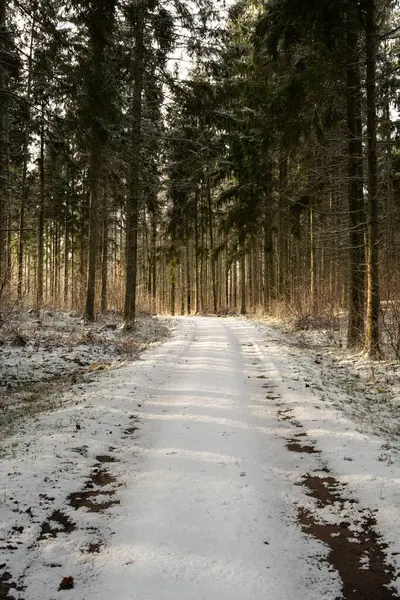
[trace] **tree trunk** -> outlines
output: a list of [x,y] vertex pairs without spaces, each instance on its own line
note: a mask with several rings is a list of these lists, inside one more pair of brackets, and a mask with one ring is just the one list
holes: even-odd
[[348,191],[350,231],[350,258],[348,335],[347,342],[349,348],[360,348],[363,344],[365,300],[364,239],[364,220],[365,214],[363,190],[362,125],[361,121],[359,60],[356,35],[349,31],[348,36],[348,44],[349,52],[347,68],[347,104],[348,142],[348,166],[349,186]]
[[101,276],[102,274],[101,287],[101,311],[103,314],[107,311],[108,305],[108,269],[109,247],[109,218],[108,201],[107,186],[106,183],[103,192],[103,202],[102,211],[103,215],[102,232],[102,269]]
[[203,251],[206,246],[205,241],[205,237],[203,220],[202,219],[200,224],[201,230],[201,250],[202,250],[200,258],[200,287],[199,285],[200,292],[200,312],[205,312],[207,308],[206,305],[206,297],[207,277],[207,273],[206,268],[207,264],[204,259],[204,253]]
[[98,194],[99,186],[100,162],[100,157],[98,148],[93,146],[91,154],[90,196],[89,223],[89,235],[88,270],[85,311],[84,316],[86,321],[91,322],[95,320],[95,300],[96,278],[97,260],[99,241],[99,218],[98,214],[99,210]]
[[151,211],[151,230],[152,234],[151,239],[151,287],[152,309],[154,313],[157,313],[157,247],[157,213],[154,201],[154,205]]
[[173,258],[170,262],[170,282],[171,286],[170,295],[170,314],[175,317],[176,290],[176,276],[177,262],[175,258]]
[[[84,301],[85,293],[85,282],[87,275],[87,260],[88,256],[87,249],[87,237],[86,233],[87,225],[87,212],[86,205],[89,201],[89,196],[85,191],[84,197],[81,204],[80,211],[80,225],[79,230],[80,253],[79,272],[80,288],[79,292],[80,298],[79,297],[80,307],[82,307]],[[83,202],[86,200],[88,202]]]
[[287,247],[288,241],[287,210],[286,191],[287,181],[288,159],[285,151],[281,151],[279,159],[279,181],[278,204],[278,279],[277,284],[279,301],[287,302],[290,297],[290,286],[288,282],[288,270]]
[[264,194],[264,222],[263,226],[264,232],[264,242],[263,246],[264,268],[263,295],[263,305],[265,313],[269,313],[271,309],[271,297],[274,291],[275,282],[274,281],[273,256],[272,222],[273,211],[272,188],[272,167],[270,162],[268,161],[265,174],[266,182]]
[[125,285],[124,328],[130,330],[135,323],[138,251],[138,223],[141,189],[141,170],[140,159],[141,137],[142,103],[143,79],[145,54],[144,37],[144,10],[143,3],[135,0],[134,5],[137,11],[137,21],[135,31],[135,41],[134,58],[135,64],[134,81],[131,114],[132,123],[131,128],[131,160],[129,190],[127,201],[126,220],[126,253],[125,258],[126,264]]
[[58,305],[60,301],[61,291],[61,240],[60,227],[59,223],[56,223],[55,228],[55,298]]
[[189,316],[192,312],[192,295],[191,288],[192,290],[191,273],[192,265],[191,260],[190,243],[191,242],[187,241],[186,250],[186,291],[187,309],[187,313]]
[[44,157],[45,142],[44,129],[44,106],[42,103],[41,118],[40,145],[40,197],[38,221],[37,260],[37,282],[36,305],[37,314],[42,309],[43,303],[44,275],[44,245],[45,223],[45,180]]
[[63,300],[64,308],[68,308],[70,298],[72,302],[73,288],[73,278],[69,276],[71,271],[73,276],[73,261],[70,262],[70,255],[72,248],[72,244],[71,211],[71,200],[69,188],[72,183],[70,169],[67,165],[67,190],[65,206],[64,225],[64,285]]
[[230,307],[230,284],[231,274],[230,272],[231,266],[229,262],[228,236],[225,236],[225,247],[226,245],[225,252],[225,306],[228,310]]
[[314,219],[314,217],[312,201],[310,201],[309,210],[309,225],[310,229],[309,233],[310,237],[309,241],[310,245],[310,289],[311,310],[314,314],[316,310],[316,272],[315,249]]
[[185,269],[183,253],[183,249],[182,247],[180,253],[179,272],[179,276],[180,298],[180,313],[182,317],[185,313]]
[[232,263],[232,278],[233,296],[232,294],[234,311],[237,312],[238,304],[238,272],[237,270],[238,268],[236,256],[236,247],[235,249],[235,257]]
[[[18,272],[17,295],[20,303],[22,300],[23,274],[25,235],[25,214],[28,197],[27,174],[28,170],[29,152],[30,119],[28,117],[25,127],[23,149],[23,159],[22,182],[19,223],[19,239],[18,262]],[[29,105],[31,93],[32,69],[33,45],[36,22],[35,18],[33,18],[31,33],[30,46],[28,62],[28,75],[26,99],[27,106]]]
[[71,245],[70,242],[69,213],[69,206],[67,200],[65,208],[64,231],[64,283],[63,302],[64,308],[68,307],[69,292],[70,276],[70,262],[69,257]]
[[195,220],[194,224],[195,230],[195,311],[197,315],[200,311],[200,285],[199,262],[199,245],[198,216],[198,212],[199,194],[196,188],[195,197]]
[[90,152],[89,175],[90,208],[89,219],[89,246],[87,286],[85,312],[85,321],[94,321],[95,315],[95,298],[98,255],[99,251],[100,225],[99,211],[100,207],[99,198],[100,183],[106,168],[104,163],[106,158],[107,134],[106,126],[108,115],[109,90],[107,86],[108,77],[107,64],[108,47],[114,21],[116,0],[98,0],[90,3],[90,13],[88,18],[90,39],[90,65],[91,69],[87,79],[87,90],[91,112],[90,116],[91,122],[90,135],[91,143]]
[[[7,196],[8,182],[6,161],[7,153],[7,113],[8,109],[7,84],[7,80],[3,62],[0,62],[0,285],[2,291],[11,273],[8,273],[6,257],[6,234]],[[8,8],[8,0],[0,0],[0,51],[5,47],[7,34],[6,23],[6,19]]]
[[245,236],[242,232],[239,237],[239,244],[240,260],[239,264],[240,274],[240,295],[241,305],[240,312],[243,316],[247,312],[246,307],[246,265],[245,242]]
[[368,145],[367,149],[368,159],[368,198],[367,211],[368,233],[367,274],[368,279],[367,298],[367,311],[365,348],[370,358],[378,358],[380,354],[379,325],[380,294],[379,275],[378,236],[378,201],[377,162],[377,126],[376,103],[376,62],[377,44],[376,15],[375,0],[366,0],[366,18],[367,82],[367,129]]
[[207,206],[208,216],[209,238],[210,243],[211,275],[212,291],[213,311],[215,315],[217,312],[217,294],[216,271],[216,261],[214,253],[214,243],[213,220],[212,206],[211,195],[211,190],[210,183],[211,182],[207,181]]

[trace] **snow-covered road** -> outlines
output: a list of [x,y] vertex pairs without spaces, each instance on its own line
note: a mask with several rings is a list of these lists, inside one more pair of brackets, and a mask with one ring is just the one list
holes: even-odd
[[285,442],[278,434],[275,406],[269,407],[266,395],[273,391],[276,375],[272,365],[263,365],[260,354],[251,342],[253,327],[247,323],[212,319],[198,319],[188,338],[169,357],[168,366],[154,384],[147,385],[145,409],[141,415],[144,422],[136,450],[141,458],[140,469],[122,495],[122,506],[130,512],[122,511],[111,546],[98,561],[99,576],[94,597],[106,599],[119,596],[122,584],[126,591],[119,597],[160,600],[191,599],[258,599],[321,598],[331,589],[340,590],[328,568],[308,560],[317,550],[316,544],[303,536],[299,527],[293,526],[297,457],[285,451]]
[[[301,380],[301,373],[293,363],[287,364],[271,331],[241,319],[198,318],[177,320],[177,331],[165,345],[146,353],[138,363],[101,377],[76,405],[41,419],[36,432],[26,433],[13,456],[5,460],[9,485],[8,498],[18,498],[19,510],[10,512],[11,500],[0,507],[3,519],[16,518],[15,523],[6,523],[6,531],[15,530],[6,559],[8,577],[20,590],[10,587],[10,595],[27,600],[52,600],[61,596],[73,600],[315,600],[395,598],[399,585],[396,561],[399,548],[398,532],[399,466],[382,464],[376,457],[381,440],[364,435]],[[57,590],[64,577],[74,578],[63,583],[70,591]],[[22,444],[28,444],[29,452],[21,453]],[[36,469],[36,482],[28,477]],[[385,536],[386,548],[376,532]],[[41,463],[32,462],[32,451]]]

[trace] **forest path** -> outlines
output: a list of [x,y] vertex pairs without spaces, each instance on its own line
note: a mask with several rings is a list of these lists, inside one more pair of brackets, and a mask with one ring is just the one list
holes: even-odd
[[[366,443],[366,437],[360,436],[300,378],[298,367],[282,352],[272,330],[262,329],[247,320],[197,317],[177,319],[177,332],[167,343],[146,353],[140,360],[101,379],[70,414],[68,424],[46,438],[35,431],[24,461],[13,463],[15,482],[20,476],[20,495],[26,492],[25,506],[20,498],[18,518],[37,521],[36,539],[29,541],[26,528],[13,526],[15,546],[11,556],[21,575],[11,574],[1,580],[15,594],[11,576],[23,600],[54,600],[67,592],[69,600],[282,600],[390,599],[399,597],[389,589],[397,575],[377,530],[376,508],[360,501],[355,492],[365,472],[354,475],[355,487],[347,474],[337,468],[359,470],[360,466],[353,458]],[[33,469],[40,472],[30,489],[21,474]],[[45,450],[48,462],[28,463]],[[61,418],[60,414],[48,417],[46,428]],[[393,522],[388,506],[384,515]]]
[[[188,321],[192,327],[186,339],[170,353],[167,363],[155,365],[151,380],[140,393],[145,397],[135,452],[139,468],[131,483],[121,494],[120,518],[113,522],[115,534],[109,547],[95,562],[95,593],[89,596],[97,599],[122,598],[165,600],[266,600],[308,600],[345,598],[393,598],[385,586],[391,579],[386,570],[385,557],[371,527],[371,515],[356,511],[354,499],[348,500],[338,481],[330,476],[326,461],[293,413],[293,388],[268,351],[255,325],[247,321],[235,319],[197,318]],[[334,507],[329,524],[323,526],[313,510],[317,505],[321,511]],[[365,574],[365,563],[374,560],[370,575]],[[347,522],[350,503],[354,523]]]
[[274,395],[278,375],[273,365],[264,361],[254,341],[257,337],[254,325],[240,320],[197,318],[188,339],[170,355],[168,369],[160,379],[148,385],[136,451],[140,458],[140,470],[129,488],[122,492],[121,506],[129,507],[129,515],[117,522],[112,544],[98,561],[95,598],[126,598],[164,600],[198,600],[202,599],[257,600],[321,599],[329,592],[340,590],[335,575],[328,572],[328,566],[309,559],[317,550],[317,544],[302,533],[296,524],[294,501],[298,492],[293,486],[298,476],[298,457],[287,452],[282,434],[287,433],[288,425],[278,421],[275,403],[267,398]]

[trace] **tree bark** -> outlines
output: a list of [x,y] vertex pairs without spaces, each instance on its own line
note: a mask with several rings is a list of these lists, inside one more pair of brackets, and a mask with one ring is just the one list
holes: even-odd
[[215,315],[217,312],[217,293],[216,270],[216,261],[214,253],[214,239],[213,222],[213,218],[211,196],[211,190],[210,183],[207,179],[207,199],[208,221],[209,232],[210,250],[211,273],[212,293],[213,311]]
[[290,286],[288,282],[288,261],[287,256],[288,252],[287,248],[288,240],[287,212],[288,212],[286,197],[287,176],[288,164],[287,152],[282,150],[279,157],[279,180],[278,203],[278,279],[277,284],[279,301],[288,302],[290,297]]
[[266,182],[264,194],[264,222],[263,226],[264,232],[263,255],[264,259],[263,303],[264,311],[268,314],[271,309],[271,298],[274,291],[275,282],[274,281],[273,258],[272,220],[272,213],[273,209],[272,202],[272,170],[271,163],[268,161],[265,174]]
[[102,211],[103,215],[102,226],[102,263],[101,267],[102,271],[101,290],[101,311],[104,315],[108,308],[108,270],[109,248],[109,218],[107,185],[105,183],[105,187],[103,191],[103,198]]
[[[0,282],[1,290],[3,290],[10,275],[7,268],[6,253],[6,231],[7,199],[8,177],[6,162],[7,152],[7,111],[8,111],[6,90],[7,84],[6,74],[3,63],[0,63]],[[7,29],[6,20],[8,9],[8,0],[0,0],[0,50],[5,48],[7,35]]]
[[314,221],[314,217],[312,201],[310,201],[309,210],[309,233],[310,237],[309,241],[310,249],[310,291],[311,309],[313,313],[316,311],[316,272],[315,249],[315,242]]
[[199,235],[198,226],[199,228],[198,219],[198,215],[199,193],[196,188],[195,197],[195,216],[194,220],[195,236],[195,290],[195,311],[197,315],[200,311],[200,285],[199,262]]
[[88,264],[88,273],[86,295],[86,301],[84,317],[86,321],[91,322],[95,320],[95,300],[96,278],[97,260],[99,241],[99,203],[98,199],[100,159],[99,148],[93,145],[91,153],[90,195],[89,224],[89,241]]
[[[21,194],[19,222],[19,239],[18,262],[18,276],[17,291],[18,301],[22,302],[23,276],[25,238],[25,214],[28,197],[27,175],[29,156],[29,145],[30,121],[28,117],[25,127],[23,149],[22,189]],[[26,99],[27,104],[29,104],[31,95],[32,69],[33,45],[36,22],[34,17],[32,24],[28,65],[28,75]]]
[[378,358],[380,354],[379,318],[380,302],[378,232],[378,192],[377,169],[377,125],[376,102],[376,62],[377,46],[376,13],[375,0],[366,0],[366,40],[367,62],[367,132],[368,144],[367,148],[368,162],[368,198],[367,209],[368,231],[367,276],[368,281],[367,294],[367,311],[365,348],[370,358]]
[[349,30],[348,37],[347,94],[348,151],[348,172],[349,182],[348,193],[350,236],[349,306],[348,329],[347,343],[349,348],[361,348],[363,341],[364,330],[365,296],[364,241],[365,226],[364,224],[365,214],[363,187],[362,127],[361,121],[359,55],[357,44],[357,36]]
[[36,312],[39,313],[42,308],[43,304],[44,274],[44,246],[45,224],[45,176],[44,159],[45,141],[44,118],[44,106],[42,103],[41,116],[40,147],[40,196],[38,222],[37,259],[37,281],[36,304]]
[[87,82],[91,121],[90,134],[91,141],[89,175],[90,210],[89,215],[89,246],[87,286],[85,311],[84,315],[86,321],[94,321],[95,315],[95,301],[97,266],[100,234],[99,230],[100,226],[99,209],[100,209],[99,196],[100,182],[105,169],[105,150],[107,143],[107,133],[104,121],[108,119],[108,95],[110,91],[107,87],[108,74],[107,69],[107,57],[108,47],[114,21],[116,0],[92,0],[90,7],[89,24],[90,46],[90,60],[91,72]]
[[246,301],[246,264],[245,241],[245,236],[242,232],[239,236],[239,244],[240,260],[239,264],[240,274],[240,302],[241,300],[240,312],[243,316],[247,312]]
[[170,314],[175,317],[176,290],[176,277],[177,263],[176,258],[173,258],[170,262],[170,282],[171,286],[170,297]]
[[133,4],[137,12],[137,21],[135,31],[134,68],[134,81],[131,112],[132,123],[131,128],[131,159],[129,189],[126,214],[126,252],[125,259],[126,263],[125,284],[124,328],[128,330],[134,326],[136,310],[137,267],[138,259],[138,223],[141,189],[141,170],[140,159],[141,137],[142,103],[144,63],[145,56],[144,35],[144,11],[143,2],[135,0]]
[[69,258],[71,246],[70,233],[69,203],[67,198],[65,207],[64,228],[64,283],[63,302],[64,308],[68,307],[69,292],[70,290],[70,260]]
[[187,313],[189,316],[192,312],[192,291],[191,273],[192,265],[191,260],[190,243],[191,242],[187,241],[186,248],[186,291],[187,309]]

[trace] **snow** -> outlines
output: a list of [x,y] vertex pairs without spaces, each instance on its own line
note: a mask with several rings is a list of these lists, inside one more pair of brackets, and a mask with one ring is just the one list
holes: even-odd
[[126,336],[120,327],[120,318],[108,319],[104,317],[92,324],[85,324],[78,314],[56,311],[46,311],[38,319],[33,312],[15,311],[5,322],[0,330],[1,350],[0,379],[0,390],[11,390],[26,382],[30,384],[62,375],[67,371],[75,370],[79,367],[86,367],[97,361],[98,364],[121,360],[130,345],[131,355],[143,350],[143,345],[159,338],[162,325],[157,319],[140,317],[133,337]]
[[44,311],[39,319],[32,311],[15,310],[5,317],[0,330],[0,397],[2,409],[0,416],[0,429],[9,429],[17,426],[20,418],[31,412],[40,412],[51,401],[56,405],[60,399],[60,391],[73,383],[88,382],[96,371],[106,369],[114,369],[132,360],[145,348],[165,338],[168,334],[167,322],[140,315],[134,335],[129,335],[120,328],[120,318],[114,315],[109,315],[92,324],[85,324],[78,314],[58,311]]
[[[342,583],[338,572],[327,562],[328,547],[303,530],[297,517],[301,507],[312,512],[320,522],[338,523],[348,519],[352,536],[357,542],[362,512],[367,509],[374,512],[378,529],[387,544],[386,558],[398,574],[400,563],[400,467],[397,454],[391,446],[389,460],[381,458],[386,439],[374,435],[372,426],[365,431],[341,409],[346,394],[335,383],[324,389],[329,370],[326,362],[324,384],[312,351],[290,345],[290,336],[276,328],[233,318],[198,318],[174,318],[172,337],[161,346],[145,351],[138,359],[115,370],[101,371],[64,394],[58,409],[25,421],[24,431],[4,439],[0,473],[4,488],[0,492],[1,572],[10,573],[17,588],[9,591],[18,600],[53,600],[63,595],[72,600],[146,599],[169,600],[262,600],[313,600],[341,598]],[[345,502],[322,508],[301,483],[307,473],[322,473],[326,467],[345,488]],[[94,503],[110,502],[106,509],[75,507],[71,494],[94,493]],[[295,438],[315,447],[316,453],[289,452],[287,444],[301,431],[305,438]],[[74,577],[73,590],[57,591],[63,577]],[[51,520],[55,510],[64,514],[64,525]],[[368,555],[360,560],[362,569],[368,569]]]
[[279,345],[279,352],[283,353],[294,378],[301,379],[314,390],[316,394],[320,393],[360,426],[363,431],[367,430],[382,435],[387,441],[385,450],[400,449],[400,362],[396,360],[371,361],[363,353],[357,354],[343,349],[347,321],[343,318],[339,320],[340,326],[336,332],[331,329],[311,329],[304,331],[294,331],[292,323],[284,324],[272,319],[267,319],[257,325],[262,328],[266,326],[271,336]]

